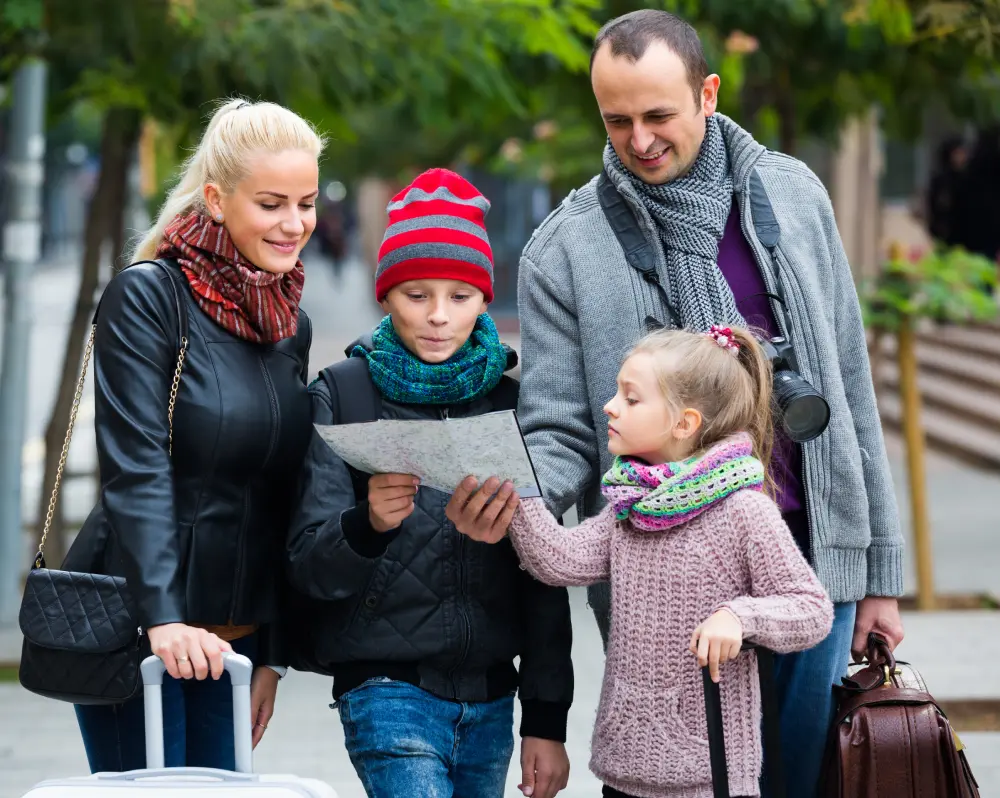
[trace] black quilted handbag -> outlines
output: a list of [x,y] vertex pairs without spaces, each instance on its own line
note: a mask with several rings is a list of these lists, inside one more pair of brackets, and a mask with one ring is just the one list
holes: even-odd
[[[117,704],[128,700],[142,692],[139,664],[150,652],[147,639],[138,623],[126,580],[122,577],[46,568],[44,546],[50,530],[88,367],[92,354],[96,329],[96,312],[73,402],[71,415],[39,548],[27,578],[19,615],[19,624],[24,637],[19,673],[20,684],[28,690],[43,696],[79,704]],[[188,341],[185,308],[175,280],[174,269],[158,261],[170,276],[178,312],[179,349],[177,363],[171,387],[168,414],[171,441],[173,413]]]

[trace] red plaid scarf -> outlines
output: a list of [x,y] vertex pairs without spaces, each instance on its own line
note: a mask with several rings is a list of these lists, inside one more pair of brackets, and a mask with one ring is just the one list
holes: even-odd
[[220,326],[240,338],[255,343],[274,343],[295,335],[298,322],[298,308],[304,283],[304,269],[301,261],[287,274],[276,274],[257,268],[238,252],[224,226],[197,212],[178,216],[165,228],[164,239],[157,250],[156,256],[176,259],[187,279],[194,297],[201,309]]

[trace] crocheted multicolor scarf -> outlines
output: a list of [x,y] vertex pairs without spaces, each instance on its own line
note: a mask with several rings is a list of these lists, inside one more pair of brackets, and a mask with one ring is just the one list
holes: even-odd
[[389,316],[385,317],[373,333],[373,347],[370,351],[359,345],[352,350],[351,357],[367,357],[372,381],[383,396],[391,401],[410,404],[449,405],[470,402],[487,394],[499,384],[507,363],[507,350],[501,342],[496,327],[488,314],[482,314],[478,318],[470,338],[451,358],[441,364],[428,364],[417,357],[406,348],[396,333]]
[[612,506],[618,520],[628,519],[636,529],[647,531],[661,531],[689,521],[736,491],[747,488],[761,491],[765,474],[763,464],[752,455],[752,443],[748,434],[740,433],[721,442],[702,455],[678,462],[650,465],[634,458],[616,457],[611,467],[602,479],[602,493]]

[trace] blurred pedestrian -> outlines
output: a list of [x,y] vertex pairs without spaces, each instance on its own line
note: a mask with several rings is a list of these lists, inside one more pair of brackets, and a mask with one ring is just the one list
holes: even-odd
[[964,216],[965,238],[964,245],[968,249],[1000,264],[1000,126],[991,126],[980,132],[969,159],[968,174],[962,206]]
[[936,240],[948,246],[961,246],[966,235],[966,220],[964,203],[967,181],[968,148],[961,137],[950,137],[940,144],[928,191],[928,225],[931,236]]

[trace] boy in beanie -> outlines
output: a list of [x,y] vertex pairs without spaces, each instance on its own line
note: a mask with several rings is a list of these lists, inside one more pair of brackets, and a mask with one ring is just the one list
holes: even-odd
[[[522,570],[509,542],[493,546],[466,539],[444,515],[450,496],[419,485],[407,474],[364,475],[349,467],[314,433],[304,467],[300,503],[288,541],[289,570],[296,589],[327,604],[311,636],[312,660],[334,677],[333,692],[351,759],[369,798],[452,795],[456,798],[501,798],[513,749],[513,696],[518,692],[522,708],[521,738],[522,793],[550,798],[566,785],[569,767],[564,742],[573,686],[570,614],[566,589],[544,586]],[[502,344],[486,308],[493,297],[493,259],[484,221],[490,204],[468,181],[451,171],[436,169],[426,172],[392,199],[376,277],[376,297],[387,314],[376,329],[347,348],[348,359],[325,369],[310,387],[314,423],[330,424],[391,419],[447,419],[517,408],[517,382],[503,373],[516,365],[516,355]],[[516,503],[506,484],[489,507],[499,525],[508,523]]]

